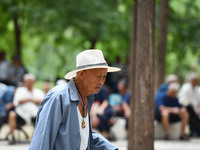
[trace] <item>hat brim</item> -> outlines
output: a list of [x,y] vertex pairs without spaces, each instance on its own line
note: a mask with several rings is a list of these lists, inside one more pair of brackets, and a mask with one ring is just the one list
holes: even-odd
[[103,66],[92,66],[94,67],[83,68],[85,69],[74,70],[70,72],[68,72],[65,76],[64,75],[65,79],[69,80],[74,77],[76,77],[77,72],[84,70],[94,69],[107,68],[108,69],[107,72],[117,72],[121,70],[121,69],[117,67]]

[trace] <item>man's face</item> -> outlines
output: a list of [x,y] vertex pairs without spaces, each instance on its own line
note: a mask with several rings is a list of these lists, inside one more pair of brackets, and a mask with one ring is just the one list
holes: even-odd
[[25,79],[24,82],[25,86],[29,89],[33,89],[32,88],[34,84],[34,80],[30,79]]
[[192,84],[194,87],[199,85],[199,79],[196,79],[192,81]]
[[175,98],[178,91],[176,90],[171,90],[169,91],[168,92],[168,96],[171,98]]
[[101,88],[103,85],[105,81],[107,73],[107,69],[105,68],[101,68],[99,69],[91,69],[82,71],[83,85],[84,83],[85,90],[86,90],[91,94],[98,93]]
[[126,88],[123,82],[121,81],[120,81],[117,86],[118,89],[121,94],[125,91]]

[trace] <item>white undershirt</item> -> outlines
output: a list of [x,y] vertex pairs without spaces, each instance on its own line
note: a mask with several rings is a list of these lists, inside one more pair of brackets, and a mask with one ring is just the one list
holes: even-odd
[[81,139],[80,150],[86,150],[87,146],[88,146],[89,132],[89,124],[88,113],[87,115],[85,119],[84,117],[85,126],[87,127],[83,128],[82,129],[82,124],[83,118],[80,113],[78,106],[77,109],[78,117],[79,121],[80,133]]

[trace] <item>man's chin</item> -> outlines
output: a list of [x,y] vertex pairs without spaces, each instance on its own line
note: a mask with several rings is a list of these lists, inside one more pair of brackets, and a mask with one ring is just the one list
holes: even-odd
[[95,94],[96,94],[101,90],[99,88],[95,90],[94,93]]

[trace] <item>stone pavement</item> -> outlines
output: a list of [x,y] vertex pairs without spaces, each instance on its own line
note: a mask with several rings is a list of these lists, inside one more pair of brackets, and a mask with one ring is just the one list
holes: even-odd
[[[200,150],[200,138],[194,138],[190,140],[185,142],[181,141],[169,141],[159,140],[155,140],[154,146],[154,150]],[[112,127],[111,132],[113,132],[115,136],[118,140],[112,143],[120,149],[118,150],[127,150],[127,146],[128,144],[127,140],[124,140],[126,135],[125,132],[124,128],[121,128],[125,125],[125,121],[120,119],[118,119],[116,124]],[[8,142],[6,141],[0,141],[0,150],[28,150],[29,144],[28,142],[21,143],[14,145],[8,145]],[[0,138],[4,138],[5,136],[9,131],[9,130],[8,126],[5,125],[0,132]],[[24,129],[28,132],[29,136],[30,138],[32,134],[34,130],[35,129],[31,126],[25,126]],[[23,142],[24,140],[22,139],[24,139],[23,135],[20,135],[20,136]],[[18,136],[18,133],[15,134]]]
[[[200,138],[198,139],[191,139],[191,140],[186,142],[178,141],[171,141],[155,140],[154,147],[155,147],[154,150],[200,150]],[[29,144],[26,144],[20,143],[16,145],[13,145],[11,146],[7,144],[7,141],[0,141],[0,150],[27,150],[29,146]],[[119,140],[117,141],[112,143],[120,149],[118,150],[127,150],[127,144],[128,144],[126,140]]]

